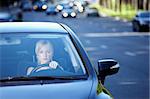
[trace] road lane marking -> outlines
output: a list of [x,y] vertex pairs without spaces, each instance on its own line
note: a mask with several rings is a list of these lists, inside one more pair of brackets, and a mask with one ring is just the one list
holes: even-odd
[[137,84],[137,82],[131,81],[125,81],[123,82],[118,83],[121,85],[132,85]]
[[142,54],[146,54],[148,52],[144,51],[137,51],[136,54],[141,55]]
[[136,56],[136,54],[128,51],[127,51],[123,54],[130,56]]
[[127,51],[123,53],[126,55],[131,56],[133,56],[142,55],[148,53],[145,51],[135,51],[134,53],[129,51]]
[[99,46],[103,49],[107,49],[109,47],[105,45],[101,45]]
[[95,47],[85,47],[85,50],[88,51],[94,51],[98,49]]
[[150,33],[143,32],[139,33],[129,32],[126,32],[122,33],[81,33],[80,32],[81,36],[88,37],[118,37],[131,36],[150,36]]

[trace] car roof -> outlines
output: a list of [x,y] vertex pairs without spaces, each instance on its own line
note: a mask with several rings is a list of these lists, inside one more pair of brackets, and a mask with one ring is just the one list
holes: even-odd
[[52,22],[4,22],[0,23],[0,33],[7,33],[12,32],[10,33],[15,32],[51,32],[64,33],[68,33],[60,24]]

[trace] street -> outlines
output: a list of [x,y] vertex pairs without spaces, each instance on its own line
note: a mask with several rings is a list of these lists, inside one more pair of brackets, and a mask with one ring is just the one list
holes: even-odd
[[93,66],[97,67],[97,63],[98,59],[111,58],[113,58],[117,60],[120,64],[120,72],[115,75],[107,77],[105,83],[105,87],[111,92],[115,99],[148,99],[149,95],[149,50],[150,52],[149,45],[149,37],[150,37],[149,33],[133,33],[132,30],[132,26],[131,22],[128,22],[120,20],[116,20],[112,18],[104,17],[87,17],[83,14],[84,15],[80,15],[76,18],[61,18],[61,15],[52,16],[48,16],[43,12],[34,12],[34,10],[31,14],[31,12],[24,12],[23,15],[23,20],[31,22],[32,21],[37,21],[56,22],[60,22],[66,24],[73,29],[73,30],[77,35],[81,41],[86,50],[93,65]]

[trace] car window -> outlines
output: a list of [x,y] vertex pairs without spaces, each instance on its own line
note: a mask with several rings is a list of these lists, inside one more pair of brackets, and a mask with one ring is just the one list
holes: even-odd
[[[24,34],[22,33],[10,34],[4,33],[6,34],[0,34],[0,76],[1,78],[5,77],[32,76],[36,76],[34,75],[41,76],[74,76],[85,75],[86,73],[85,69],[81,60],[75,48],[68,35],[66,34],[43,34],[41,35],[40,33],[36,34]],[[45,52],[42,52],[43,50],[36,48],[39,42],[49,42],[52,46],[53,53],[49,52],[44,49],[49,47],[43,47],[44,51],[48,52],[47,56],[43,54]],[[43,59],[43,61],[47,61],[45,60],[50,58],[49,54],[52,54],[52,60],[46,63],[39,62],[40,59]],[[32,69],[32,73],[27,74],[28,70]],[[37,55],[37,49],[38,49],[39,53]],[[41,54],[43,58],[39,58]],[[57,65],[57,67],[54,66]],[[48,58],[44,58],[47,57],[48,57]]]
[[150,17],[150,13],[148,12],[144,12],[140,14],[140,17],[147,18],[149,18]]

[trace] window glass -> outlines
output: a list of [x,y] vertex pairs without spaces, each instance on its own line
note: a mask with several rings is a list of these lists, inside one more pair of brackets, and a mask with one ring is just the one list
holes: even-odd
[[144,12],[140,14],[140,17],[147,18],[149,18],[150,17],[150,13],[148,12]]
[[66,34],[51,34],[53,33],[45,34],[39,34],[41,33],[35,34],[26,34],[20,33],[10,34],[4,33],[6,34],[0,34],[0,78],[7,77],[30,76],[76,76],[85,75],[86,73],[85,69],[81,60],[75,48],[68,35]]

